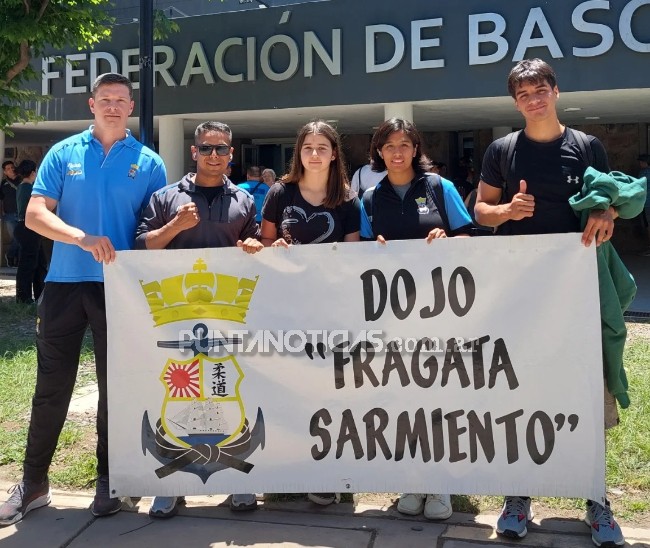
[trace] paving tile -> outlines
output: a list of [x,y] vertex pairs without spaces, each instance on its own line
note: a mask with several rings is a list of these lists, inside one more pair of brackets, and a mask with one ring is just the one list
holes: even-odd
[[247,521],[211,519],[178,516],[169,520],[153,520],[141,514],[125,512],[107,519],[97,520],[70,544],[70,548],[90,547],[115,548],[159,548],[183,546],[192,546],[216,548],[257,547],[282,546],[288,548],[306,546],[313,548],[323,547],[340,548],[368,548],[372,533],[368,531]]
[[50,548],[64,545],[69,539],[74,537],[93,521],[93,516],[87,508],[74,508],[59,506],[54,499],[52,505],[34,510],[27,515],[24,520],[13,525],[0,528],[0,547],[5,548]]

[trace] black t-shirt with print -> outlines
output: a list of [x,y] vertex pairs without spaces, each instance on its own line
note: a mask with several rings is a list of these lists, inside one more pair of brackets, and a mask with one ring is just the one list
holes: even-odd
[[360,231],[360,203],[356,196],[333,209],[322,206],[313,206],[303,198],[296,183],[275,183],[268,192],[262,211],[262,218],[275,224],[278,238],[283,237],[289,244],[331,243],[344,241],[345,235]]
[[[532,141],[522,132],[517,141],[511,169],[503,202],[509,202],[515,194],[519,192],[520,180],[525,180],[527,184],[527,193],[535,197],[535,211],[532,217],[516,221],[508,221],[499,227],[498,233],[515,235],[580,232],[580,219],[573,211],[568,202],[569,198],[579,192],[582,188],[584,171],[588,167],[572,134],[567,129],[559,139],[546,143]],[[491,186],[502,189],[502,179],[500,161],[504,148],[505,137],[493,142],[486,151],[482,166],[481,180]],[[606,152],[601,142],[593,136],[588,136],[594,159],[594,168],[602,172],[610,172]]]

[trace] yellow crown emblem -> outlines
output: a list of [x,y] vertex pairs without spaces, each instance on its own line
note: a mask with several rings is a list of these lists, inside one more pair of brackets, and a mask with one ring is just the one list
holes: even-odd
[[207,266],[203,259],[198,259],[193,266],[193,272],[146,283],[140,280],[141,286],[147,300],[156,327],[165,324],[179,321],[206,318],[221,319],[244,323],[249,304],[256,286],[259,276],[254,279],[241,278],[207,271]]

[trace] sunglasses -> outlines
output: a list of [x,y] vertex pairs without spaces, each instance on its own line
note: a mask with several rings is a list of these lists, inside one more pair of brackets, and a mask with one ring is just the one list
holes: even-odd
[[226,156],[230,154],[231,146],[224,144],[219,145],[197,145],[196,148],[201,156],[210,156],[214,150],[218,156]]

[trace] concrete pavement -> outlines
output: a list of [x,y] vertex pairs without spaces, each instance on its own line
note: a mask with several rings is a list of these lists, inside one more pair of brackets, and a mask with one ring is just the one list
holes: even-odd
[[[94,518],[88,509],[92,499],[91,494],[54,491],[51,506],[30,512],[23,522],[0,529],[0,547],[5,548],[62,548],[97,547],[106,548],[227,547],[262,547],[403,548],[477,548],[481,547],[500,548],[516,546],[523,548],[593,548],[587,525],[577,520],[545,519],[531,524],[526,538],[516,542],[497,538],[493,528],[497,516],[454,513],[450,519],[442,522],[430,522],[421,517],[411,518],[400,514],[392,507],[345,503],[328,507],[319,507],[309,502],[262,502],[255,512],[231,513],[225,496],[191,497],[176,517],[168,520],[154,520],[147,515],[150,499],[135,500],[133,506],[108,518]],[[629,548],[650,548],[650,529],[623,528]],[[0,482],[0,489],[5,490],[10,485]]]

